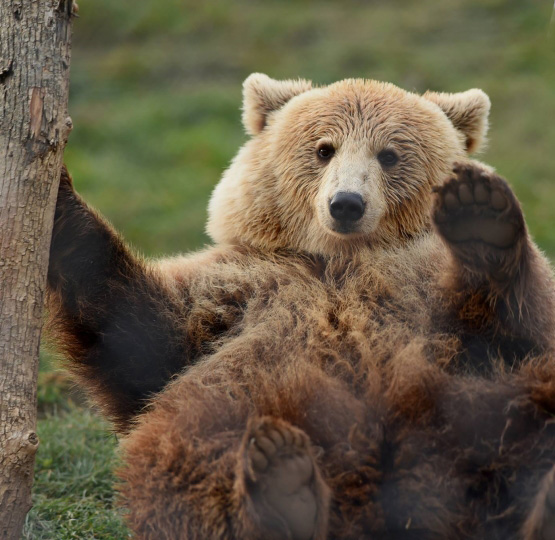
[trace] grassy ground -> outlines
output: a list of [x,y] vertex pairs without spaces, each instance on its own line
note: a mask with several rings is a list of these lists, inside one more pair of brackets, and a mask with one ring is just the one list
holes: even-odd
[[[197,248],[208,241],[203,231],[209,193],[245,137],[240,124],[240,89],[242,80],[252,71],[263,71],[276,78],[302,76],[323,84],[352,75],[387,80],[411,90],[457,91],[479,86],[491,96],[493,104],[489,149],[482,157],[511,181],[524,207],[527,219],[536,240],[551,256],[555,256],[555,69],[554,41],[546,38],[552,2],[535,0],[524,3],[517,0],[378,1],[314,2],[307,0],[228,1],[157,0],[80,0],[80,17],[75,24],[70,112],[75,126],[65,156],[77,188],[91,204],[99,208],[137,249],[151,256]],[[24,538],[124,538],[127,534],[117,511],[113,509],[112,470],[115,462],[116,442],[107,425],[84,405],[81,397],[68,391],[67,379],[55,370],[55,363],[44,353],[39,390],[41,444],[37,459],[33,508],[27,520]]]
[[33,497],[34,506],[26,520],[23,538],[31,540],[88,539],[117,539],[129,537],[120,512],[114,509],[114,498],[112,470],[117,463],[116,449],[117,441],[115,435],[110,432],[108,424],[86,406],[82,395],[74,389],[64,372],[57,370],[47,355],[41,355],[38,398],[39,413],[38,432],[41,441],[35,465],[35,485]]

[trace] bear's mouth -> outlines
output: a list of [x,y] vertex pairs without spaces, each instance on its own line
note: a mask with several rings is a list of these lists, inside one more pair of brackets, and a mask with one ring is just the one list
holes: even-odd
[[332,230],[335,232],[339,234],[345,235],[349,235],[357,232],[358,228],[358,226],[339,224],[333,226]]
[[341,238],[360,236],[362,232],[361,227],[359,223],[354,223],[348,224],[336,222],[331,224],[330,231],[336,236],[343,237]]

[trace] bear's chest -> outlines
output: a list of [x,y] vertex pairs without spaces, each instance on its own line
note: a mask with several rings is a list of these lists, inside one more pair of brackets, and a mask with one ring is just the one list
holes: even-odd
[[355,365],[386,361],[414,340],[436,340],[430,325],[430,278],[398,260],[374,260],[367,258],[359,259],[323,261],[315,258],[294,260],[289,257],[283,261],[255,259],[236,265],[219,266],[192,285],[189,298],[194,299],[187,316],[188,334],[198,352],[204,355],[227,349],[231,352],[240,343],[243,351],[264,351],[263,356],[278,359],[295,355],[311,356],[315,362],[325,362],[336,355]]

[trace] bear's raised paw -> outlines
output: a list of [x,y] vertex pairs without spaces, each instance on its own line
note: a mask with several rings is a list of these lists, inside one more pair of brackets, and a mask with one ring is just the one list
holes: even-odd
[[503,178],[478,166],[469,164],[456,164],[453,170],[454,175],[441,186],[435,189],[436,197],[434,208],[434,221],[440,235],[450,244],[473,243],[480,242],[494,248],[505,249],[513,247],[524,233],[524,218],[518,202],[511,189]]
[[326,493],[327,489],[319,475],[318,470],[310,449],[310,441],[305,433],[284,421],[269,417],[262,417],[251,424],[244,445],[248,491],[263,525],[273,530],[286,529],[292,540],[312,540],[320,537],[323,517],[327,510]]

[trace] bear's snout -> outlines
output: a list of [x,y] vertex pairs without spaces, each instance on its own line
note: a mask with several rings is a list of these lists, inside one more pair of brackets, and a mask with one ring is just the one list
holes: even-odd
[[338,223],[342,229],[349,229],[353,224],[361,219],[364,213],[365,208],[365,204],[361,195],[355,192],[351,192],[339,191],[334,195],[329,204],[329,210],[331,215]]

